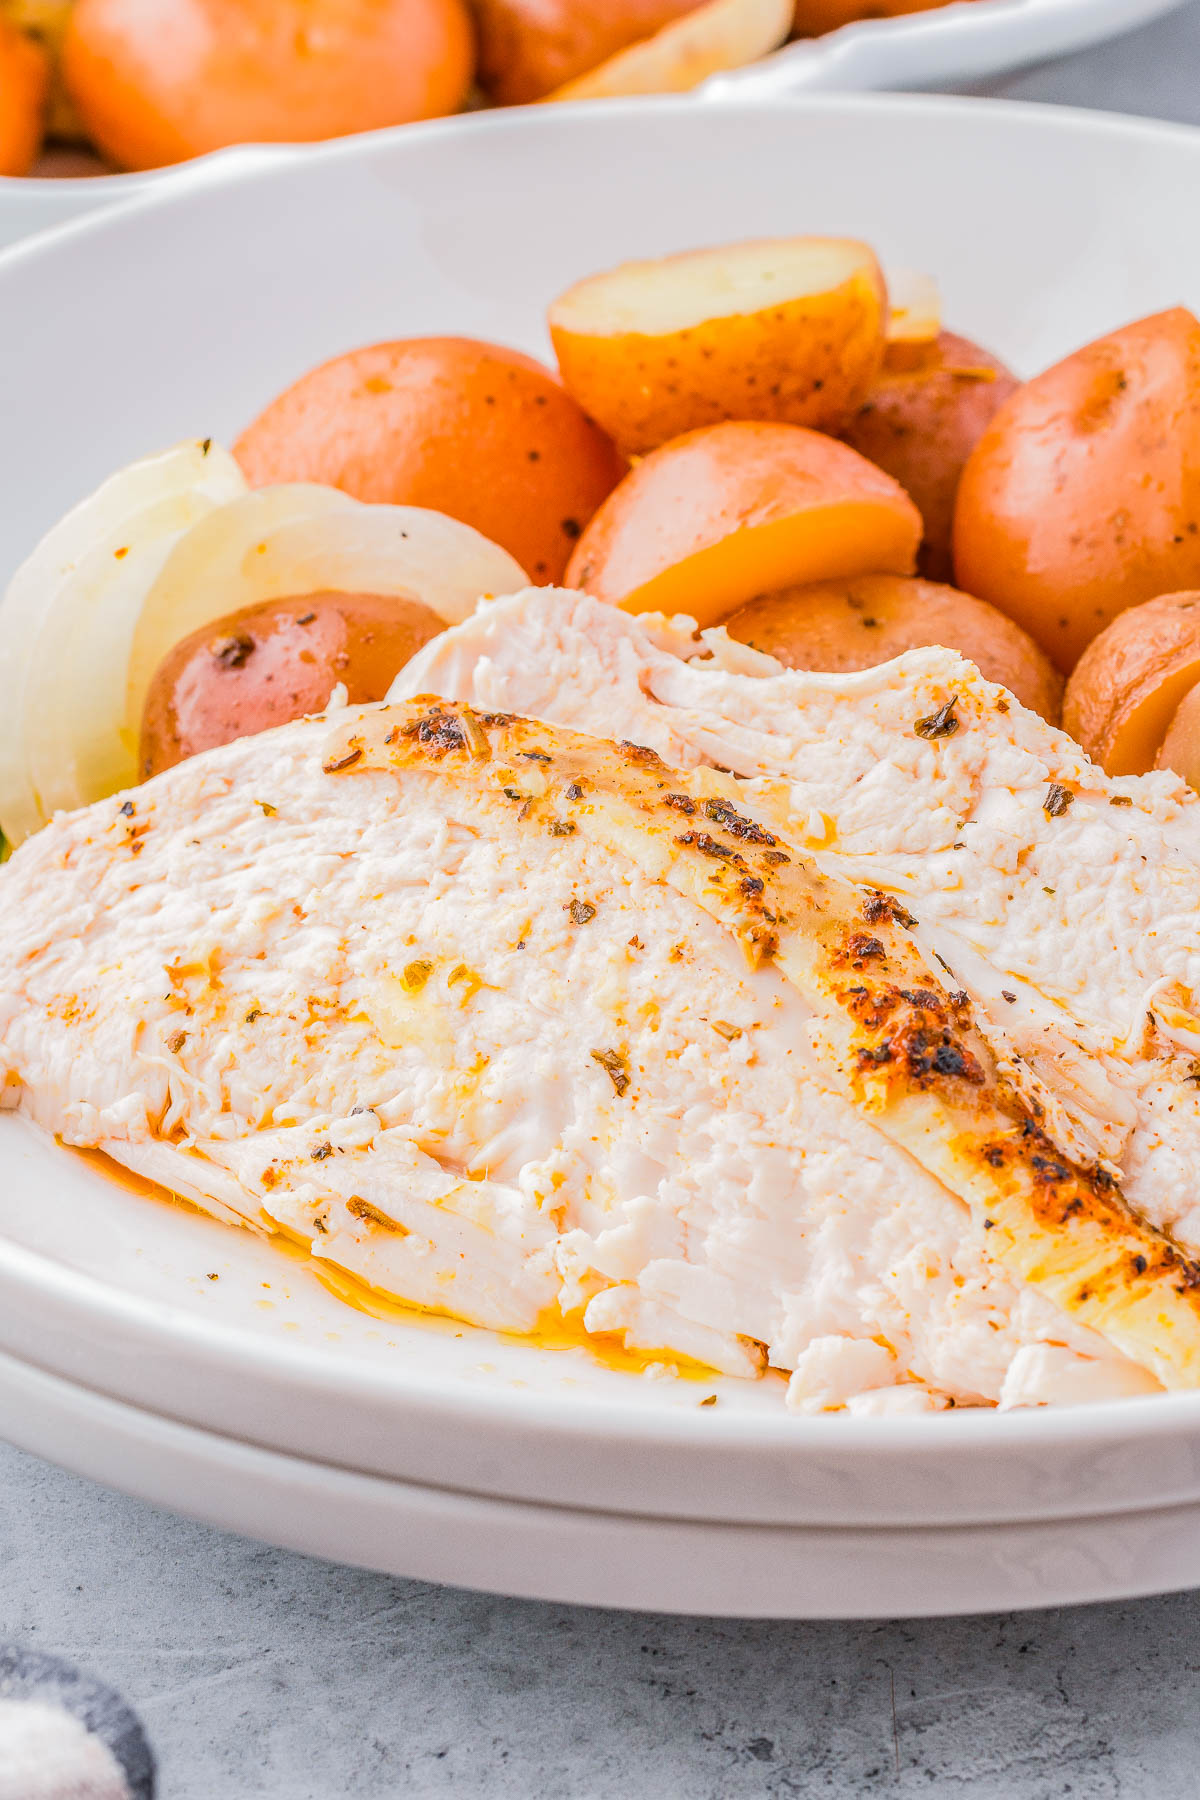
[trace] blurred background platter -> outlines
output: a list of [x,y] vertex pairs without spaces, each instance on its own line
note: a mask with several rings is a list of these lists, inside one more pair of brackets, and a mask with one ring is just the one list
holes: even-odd
[[[819,91],[933,89],[977,83],[1099,43],[1149,23],[1181,6],[1183,0],[955,0],[930,10],[854,21],[815,37],[792,42],[747,67],[709,77],[694,93],[703,102],[769,100]],[[48,148],[30,177],[0,176],[0,247],[88,211],[122,201],[174,179],[176,167],[116,174],[84,148],[67,145]],[[832,0],[831,17],[853,11],[855,0]],[[221,149],[198,161],[227,160],[238,152]]]

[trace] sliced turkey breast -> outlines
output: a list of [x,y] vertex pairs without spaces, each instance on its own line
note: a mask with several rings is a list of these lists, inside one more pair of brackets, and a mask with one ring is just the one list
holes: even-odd
[[400,675],[390,697],[426,690],[645,742],[679,768],[708,764],[787,782],[786,833],[824,872],[895,897],[915,916],[914,937],[930,960],[971,997],[977,1019],[1009,1080],[1031,1092],[1036,1077],[1046,1128],[1063,1150],[1120,1180],[1131,1206],[1194,1250],[1200,1241],[1200,801],[1172,774],[1110,779],[1074,744],[948,649],[916,650],[877,668],[846,676],[791,671],[712,630],[696,635],[691,621],[636,618],[579,593],[542,589],[497,602],[429,644]]
[[1169,1240],[1133,1215],[1107,1171],[1062,1155],[1045,1137],[1037,1092],[1018,1091],[976,1028],[969,998],[923,957],[903,909],[819,871],[792,840],[786,787],[667,768],[652,750],[437,702],[417,701],[299,722],[184,763],[142,788],[55,821],[21,848],[0,876],[7,929],[0,951],[0,1071],[7,1099],[68,1143],[96,1147],[223,1217],[286,1232],[378,1290],[488,1326],[533,1334],[548,1315],[579,1314],[587,1330],[745,1375],[771,1364],[792,1371],[791,1398],[804,1408],[1045,1399],[1196,1383],[1200,1335],[1195,1271]]

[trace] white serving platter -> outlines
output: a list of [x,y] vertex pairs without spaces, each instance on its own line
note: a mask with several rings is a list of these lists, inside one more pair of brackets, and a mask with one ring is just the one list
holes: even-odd
[[1200,1505],[1156,1507],[1100,1517],[953,1527],[881,1528],[769,1526],[513,1501],[407,1481],[389,1480],[287,1455],[130,1407],[0,1355],[0,1434],[92,1477],[167,1508],[289,1548],[393,1574],[546,1600],[720,1616],[816,1618],[908,1617],[1064,1605],[1104,1598],[1130,1598],[1200,1584]]
[[[1087,47],[1147,23],[1179,6],[1183,0],[959,0],[930,13],[856,22],[818,39],[790,45],[755,66],[710,80],[700,92],[701,99],[780,98],[818,90],[920,89],[972,82]],[[44,178],[0,178],[0,249],[26,236],[173,180],[176,169],[146,173]],[[240,154],[234,149],[201,160],[225,163]]]
[[754,1526],[872,1529],[1007,1524],[1200,1502],[1200,1404],[1187,1395],[1052,1412],[967,1412],[907,1420],[794,1417],[783,1408],[783,1378],[648,1378],[608,1366],[588,1347],[549,1348],[396,1309],[373,1318],[328,1291],[308,1267],[274,1244],[131,1190],[13,1115],[0,1115],[0,1352],[81,1389],[101,1390],[128,1407],[323,1465],[506,1500]]
[[1040,61],[1069,54],[1141,26],[1175,9],[1182,0],[955,0],[955,4],[893,18],[863,19],[819,38],[790,44],[756,65],[709,81],[703,90],[706,98],[762,96],[776,98],[819,90],[870,90],[927,89],[982,80]]
[[[956,1610],[1109,1597],[1200,1581],[1200,1395],[1029,1414],[964,1413],[903,1420],[799,1419],[783,1410],[779,1383],[654,1381],[601,1367],[579,1349],[545,1349],[395,1317],[373,1321],[329,1296],[307,1271],[255,1239],[129,1192],[8,1115],[0,1122],[0,1427],[18,1443],[151,1498],[267,1538],[401,1572],[561,1598],[709,1611],[815,1614]],[[573,277],[622,258],[731,237],[809,229],[856,233],[876,243],[886,262],[937,272],[951,321],[1029,370],[1126,318],[1181,301],[1200,304],[1200,242],[1178,230],[1200,177],[1200,132],[1044,109],[930,98],[822,97],[800,103],[727,103],[720,121],[686,100],[493,114],[180,173],[173,187],[0,256],[0,378],[8,428],[0,442],[0,580],[60,511],[119,463],[186,434],[227,437],[287,380],[337,349],[403,333],[469,332],[544,351],[542,304]],[[849,1574],[873,1570],[868,1603]]]

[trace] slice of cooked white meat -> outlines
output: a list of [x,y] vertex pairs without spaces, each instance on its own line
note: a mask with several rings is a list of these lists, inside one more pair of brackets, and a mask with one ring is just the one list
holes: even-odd
[[[141,789],[52,822],[0,874],[7,930],[0,951],[0,1068],[8,1099],[71,1144],[94,1146],[219,1214],[287,1232],[382,1291],[486,1325],[530,1333],[559,1309],[634,1346],[689,1355],[736,1374],[791,1368],[796,1403],[819,1408],[902,1382],[920,1386],[903,1405],[1131,1392],[1195,1379],[1196,1311],[1189,1270],[1084,1172],[1063,1165],[1031,1182],[1037,1128],[991,1067],[968,1018],[921,964],[901,925],[874,909],[881,953],[866,944],[847,897],[721,796],[719,777],[674,775],[644,753],[469,712],[408,705],[301,722],[184,763]],[[1156,1300],[1166,1327],[1126,1328]],[[1098,1293],[1076,1305],[1086,1254]],[[888,1018],[904,1052],[879,1056]],[[1054,1254],[1065,1243],[1069,1305]]]
[[917,919],[916,940],[973,999],[978,1022],[1014,1082],[1040,1077],[1048,1131],[1062,1147],[1083,1160],[1098,1155],[1145,1217],[1200,1250],[1200,948],[1200,802],[1173,774],[1108,779],[1077,746],[948,650],[915,651],[873,670],[845,676],[789,671],[715,631],[694,639],[690,622],[637,619],[576,592],[532,590],[493,605],[431,643],[398,677],[392,698],[424,690],[643,741],[679,768],[712,762],[746,776],[779,775],[790,785],[787,834],[828,873],[900,897]]

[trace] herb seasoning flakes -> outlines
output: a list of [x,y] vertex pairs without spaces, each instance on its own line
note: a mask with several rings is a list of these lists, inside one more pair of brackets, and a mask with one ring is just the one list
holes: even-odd
[[917,720],[914,725],[914,733],[922,739],[933,740],[950,737],[956,733],[961,723],[956,713],[957,697],[952,697],[933,713]]
[[625,1054],[615,1048],[593,1049],[590,1053],[591,1059],[602,1067],[610,1077],[617,1097],[622,1097],[630,1086],[631,1079]]

